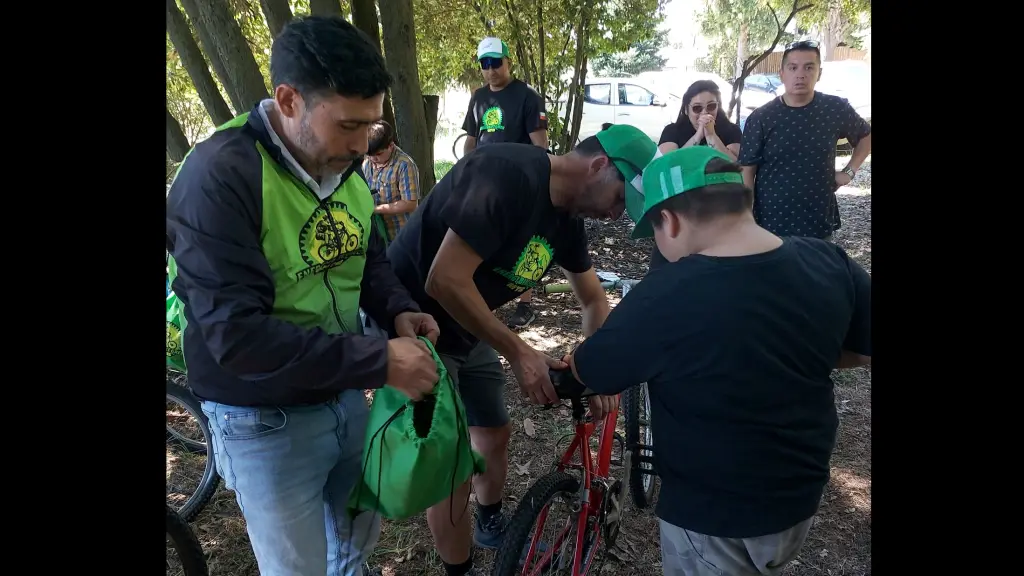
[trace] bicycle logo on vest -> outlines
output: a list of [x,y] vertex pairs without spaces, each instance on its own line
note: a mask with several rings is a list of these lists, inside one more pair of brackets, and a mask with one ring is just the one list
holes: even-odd
[[497,266],[492,270],[510,282],[506,285],[510,290],[521,293],[536,286],[541,280],[553,260],[554,249],[549,245],[546,239],[540,236],[533,236],[519,257],[512,271],[505,270]]
[[311,274],[318,274],[343,263],[350,258],[365,255],[363,240],[365,233],[363,226],[350,212],[344,203],[335,201],[318,206],[302,229],[299,236],[299,250],[303,260],[309,267],[296,273],[296,280],[300,280]]

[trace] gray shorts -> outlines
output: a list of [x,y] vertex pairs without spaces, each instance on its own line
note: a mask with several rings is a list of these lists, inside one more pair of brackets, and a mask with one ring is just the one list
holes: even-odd
[[724,538],[705,535],[690,531],[660,520],[661,550],[665,576],[777,576],[796,557],[807,536],[812,523],[813,516],[784,531],[774,534],[750,538]]
[[442,354],[440,356],[461,396],[466,409],[468,424],[475,427],[494,428],[501,427],[509,423],[510,419],[504,400],[504,386],[505,378],[504,371],[497,353],[494,349],[485,343],[479,342],[465,357]]

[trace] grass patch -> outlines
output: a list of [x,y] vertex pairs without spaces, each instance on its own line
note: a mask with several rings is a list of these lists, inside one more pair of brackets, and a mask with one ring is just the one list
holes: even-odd
[[443,176],[453,167],[454,163],[446,160],[434,162],[434,167],[435,177],[436,181],[440,181]]

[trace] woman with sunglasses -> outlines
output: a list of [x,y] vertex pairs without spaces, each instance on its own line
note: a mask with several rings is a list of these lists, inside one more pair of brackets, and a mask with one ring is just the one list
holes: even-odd
[[[710,146],[728,156],[731,161],[735,162],[739,154],[743,131],[728,119],[721,105],[722,100],[720,89],[715,82],[707,80],[693,82],[684,94],[678,118],[675,122],[666,126],[661,136],[658,148],[663,154],[682,148],[699,145]],[[668,262],[655,244],[652,250],[649,267],[649,272]]]
[[722,96],[719,88],[715,82],[708,80],[700,80],[692,84],[684,94],[680,111],[677,120],[665,127],[659,142],[659,149],[663,154],[681,148],[697,145],[710,146],[725,154],[734,162],[738,157],[742,135],[741,129],[728,119],[722,105]]

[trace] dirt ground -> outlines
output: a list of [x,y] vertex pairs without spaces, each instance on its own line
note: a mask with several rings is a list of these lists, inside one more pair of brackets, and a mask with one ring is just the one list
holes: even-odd
[[[837,444],[832,461],[832,475],[808,539],[797,560],[786,571],[787,576],[863,576],[871,573],[871,373],[869,368],[833,373],[840,424]],[[515,427],[511,442],[506,508],[509,514],[529,485],[541,475],[555,458],[555,441],[570,429],[568,410],[542,411],[521,401],[516,384],[506,364],[506,396]],[[221,487],[213,500],[192,525],[205,550],[211,575],[255,576],[259,573],[233,493]],[[442,564],[434,551],[425,521],[421,518],[399,523],[386,522],[370,563],[383,567],[385,576],[443,576]],[[614,557],[605,563],[600,576],[653,576],[661,574],[657,520],[650,511],[639,511],[628,505]],[[628,238],[632,224],[626,219],[614,222],[587,221],[596,269],[613,272],[625,278],[640,278],[646,270],[652,245],[649,240],[635,241]],[[581,317],[572,294],[534,297],[539,319],[520,335],[539,349],[559,358],[581,338]],[[836,241],[871,272],[871,209],[870,158],[853,183],[838,192],[844,227],[836,234]],[[486,574],[490,569],[492,553],[477,551],[476,563]],[[531,437],[524,432],[524,423],[529,419],[537,432]],[[511,313],[511,305],[497,311],[503,318]],[[550,281],[561,277],[557,271],[551,273]],[[839,158],[836,165],[845,165],[847,158]]]

